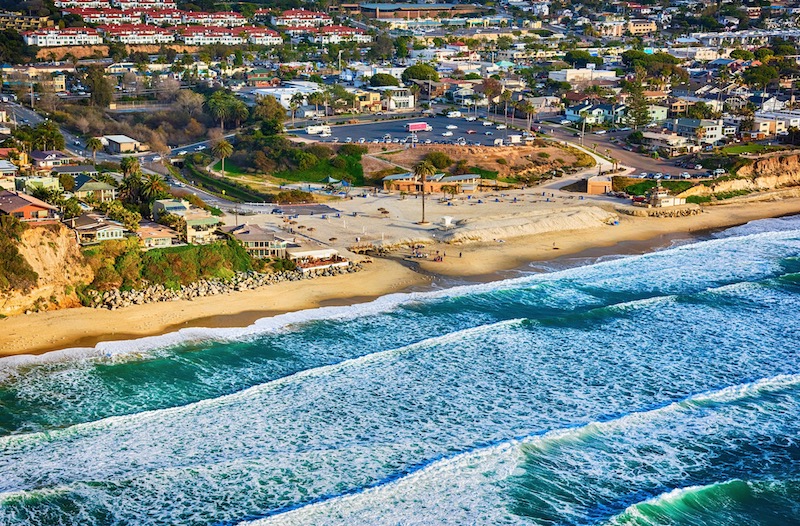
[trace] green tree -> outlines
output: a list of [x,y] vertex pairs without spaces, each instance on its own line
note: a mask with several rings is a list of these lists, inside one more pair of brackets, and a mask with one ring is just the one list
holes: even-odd
[[650,118],[649,105],[644,94],[644,88],[640,80],[634,80],[625,83],[623,90],[628,94],[626,114],[627,122],[636,129],[640,127],[644,126],[650,122]]
[[233,152],[233,146],[229,142],[223,139],[214,144],[212,147],[212,153],[217,157],[221,158],[221,170],[224,178],[225,172],[224,163],[226,158],[230,156]]
[[120,168],[122,171],[125,178],[131,175],[140,171],[140,164],[138,160],[134,157],[127,156],[123,157],[120,163]]
[[382,73],[378,73],[371,77],[370,81],[370,85],[375,87],[382,86],[399,86],[399,82],[397,78],[389,74]]
[[87,73],[86,80],[86,84],[90,91],[90,102],[93,106],[102,107],[108,107],[113,99],[113,88],[110,82],[106,76],[103,68],[99,66],[91,66]]
[[742,77],[748,86],[755,87],[762,87],[768,85],[779,78],[779,74],[777,69],[768,65],[752,66],[743,72]]
[[167,186],[165,181],[162,176],[156,173],[147,173],[142,177],[141,188],[141,192],[142,196],[146,202],[150,203],[155,200],[165,198],[167,195]]
[[70,192],[74,190],[76,182],[74,177],[70,174],[65,173],[61,173],[59,176],[59,183],[64,191]]
[[414,166],[414,174],[421,179],[422,187],[422,198],[421,202],[422,210],[422,214],[420,224],[426,224],[425,211],[425,206],[426,188],[427,178],[434,175],[436,171],[435,167],[428,161],[421,161]]
[[401,76],[404,83],[408,83],[410,79],[421,80],[428,80],[437,81],[439,80],[439,76],[435,69],[429,64],[416,64],[404,70]]

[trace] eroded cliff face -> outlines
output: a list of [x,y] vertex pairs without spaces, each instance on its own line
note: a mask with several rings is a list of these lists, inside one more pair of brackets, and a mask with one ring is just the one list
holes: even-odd
[[0,314],[13,315],[35,310],[49,310],[72,307],[81,305],[74,290],[78,284],[91,282],[94,278],[92,270],[84,263],[74,233],[65,226],[59,224],[28,228],[22,235],[17,249],[38,275],[37,285],[30,291],[16,291],[0,293]]
[[709,195],[726,192],[745,191],[761,191],[800,186],[800,154],[783,155],[776,155],[755,160],[752,164],[742,167],[738,170],[736,179],[717,181],[709,186],[703,185],[698,185],[682,193],[681,197],[687,197],[693,195]]

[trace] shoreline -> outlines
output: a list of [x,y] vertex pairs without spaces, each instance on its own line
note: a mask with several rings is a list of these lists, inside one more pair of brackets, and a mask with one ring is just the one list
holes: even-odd
[[511,239],[505,242],[430,246],[430,252],[450,252],[442,262],[406,260],[399,253],[391,258],[375,258],[362,272],[298,282],[288,282],[220,296],[132,306],[113,311],[81,307],[0,319],[0,328],[4,333],[0,357],[44,353],[65,349],[95,347],[99,342],[137,339],[170,333],[186,328],[222,328],[245,327],[260,319],[286,313],[328,306],[350,305],[369,301],[388,294],[431,290],[434,284],[449,286],[495,281],[548,270],[553,262],[565,268],[605,257],[643,254],[722,229],[757,220],[800,213],[800,199],[717,206],[708,209],[701,215],[676,218],[640,218],[621,216],[619,225],[587,230],[563,231]]

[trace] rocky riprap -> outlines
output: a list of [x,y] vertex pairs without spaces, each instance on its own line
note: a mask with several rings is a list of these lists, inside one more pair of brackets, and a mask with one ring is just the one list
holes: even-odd
[[141,289],[125,290],[116,289],[103,292],[93,290],[88,292],[88,306],[95,308],[106,308],[112,310],[133,305],[182,300],[192,300],[198,298],[254,289],[282,282],[298,281],[320,277],[348,274],[360,271],[363,267],[359,262],[348,266],[314,270],[304,273],[299,270],[278,272],[266,274],[254,272],[237,273],[233,278],[227,280],[219,279],[202,280],[174,289],[168,288],[162,285],[151,285]]

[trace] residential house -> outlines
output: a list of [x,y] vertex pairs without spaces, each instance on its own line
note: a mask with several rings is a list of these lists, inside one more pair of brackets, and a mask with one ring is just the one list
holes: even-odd
[[287,255],[287,247],[294,242],[294,237],[256,225],[244,224],[235,226],[225,226],[221,228],[222,231],[241,243],[250,256],[257,258],[273,258],[286,259]]
[[658,123],[666,121],[668,117],[668,112],[669,108],[665,106],[651,104],[648,107],[648,112],[650,116],[650,123]]
[[379,91],[382,95],[385,110],[390,111],[405,109],[410,109],[414,108],[415,104],[414,96],[409,88],[405,87],[385,86],[372,88],[374,90]]
[[12,191],[0,191],[0,214],[12,216],[23,221],[44,221],[57,219],[57,208],[49,204],[24,193]]
[[645,131],[643,134],[643,145],[651,150],[660,152],[665,156],[670,157],[683,154],[692,151],[692,146],[687,137],[681,136],[676,133],[669,133]]
[[40,16],[36,15],[32,16],[23,14],[19,12],[0,12],[0,30],[5,30],[12,29],[19,32],[51,26],[55,23],[46,16]]
[[84,245],[89,245],[111,240],[119,240],[124,238],[125,227],[120,223],[112,220],[103,215],[94,213],[87,213],[77,217],[65,220],[64,223],[75,231],[79,244]]
[[56,167],[51,170],[51,175],[58,176],[62,174],[68,174],[74,177],[83,174],[87,175],[90,177],[96,177],[99,173],[93,165],[69,165],[67,166],[62,166]]
[[380,111],[382,108],[381,92],[377,91],[369,90],[354,89],[349,91],[355,96],[354,107],[359,112],[373,112]]
[[106,37],[110,42],[117,42],[129,45],[148,45],[168,43],[174,42],[175,38],[172,30],[156,26],[136,24],[103,25],[98,28]]
[[565,118],[573,122],[581,122],[585,119],[586,124],[594,125],[597,124],[619,124],[624,122],[626,114],[627,108],[624,104],[599,104],[590,102],[586,102],[582,104],[566,108],[565,113]]
[[20,169],[17,166],[9,161],[5,160],[0,160],[0,177],[15,177]]
[[338,44],[344,42],[368,43],[372,41],[372,36],[366,33],[363,29],[337,25],[331,26],[323,26],[313,31],[312,42],[319,45]]
[[86,200],[88,199],[99,202],[105,202],[115,200],[118,192],[115,187],[104,182],[98,181],[87,174],[83,173],[75,176],[75,185],[72,192],[75,197],[81,200]]
[[548,72],[548,78],[554,81],[571,83],[586,82],[591,82],[601,80],[617,81],[618,77],[615,71],[599,70],[588,68],[579,68],[575,69],[565,69]]
[[141,148],[141,143],[131,138],[124,135],[108,135],[104,136],[107,142],[107,149],[111,154],[133,153],[139,151]]
[[148,221],[140,221],[138,229],[136,233],[145,249],[162,248],[173,246],[181,235],[176,231],[164,225]]
[[699,142],[706,144],[713,144],[724,138],[724,125],[722,120],[698,119],[679,118],[666,121],[666,127],[670,130],[684,137],[694,138]]
[[184,219],[186,226],[186,230],[184,234],[187,242],[191,244],[205,244],[215,240],[216,238],[215,232],[217,225],[221,222],[219,218],[213,216],[207,211],[193,207],[186,201],[178,199],[164,199],[154,201],[153,206],[153,217],[157,221],[167,213],[179,216]]
[[55,167],[72,164],[75,161],[73,157],[59,150],[49,150],[43,151],[37,150],[33,150],[30,154],[31,161],[35,170],[50,170]]
[[62,14],[69,15],[79,16],[84,22],[93,24],[104,25],[141,24],[141,16],[138,12],[125,11],[114,9],[71,8],[62,10]]
[[73,7],[99,9],[108,9],[111,7],[108,0],[55,0],[54,5],[58,8],[68,8]]
[[47,176],[27,176],[25,177],[17,177],[16,180],[18,188],[27,193],[32,193],[37,190],[43,190],[60,191],[62,190],[59,179],[57,177]]

